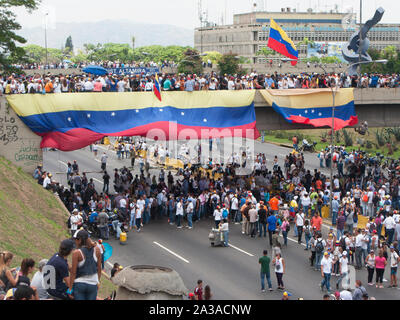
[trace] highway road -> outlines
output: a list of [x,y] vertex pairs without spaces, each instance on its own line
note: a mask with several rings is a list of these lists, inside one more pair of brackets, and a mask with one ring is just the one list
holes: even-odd
[[[282,292],[276,290],[277,284],[275,275],[271,273],[274,292],[261,293],[259,274],[260,268],[258,261],[265,249],[272,253],[268,240],[264,238],[257,238],[253,239],[241,234],[241,225],[230,225],[230,248],[210,247],[208,235],[214,222],[210,220],[205,220],[195,223],[193,230],[181,229],[169,225],[165,219],[153,221],[144,227],[142,232],[129,232],[127,245],[121,246],[118,241],[110,239],[109,243],[113,248],[113,255],[109,262],[117,262],[124,266],[149,264],[173,268],[180,274],[189,290],[193,290],[199,278],[211,286],[215,299],[238,300],[277,300],[281,298]],[[283,279],[287,290],[293,294],[293,300],[301,297],[307,300],[321,300],[323,295],[319,288],[321,280],[321,274],[310,267],[308,260],[310,253],[304,250],[304,246],[298,245],[291,230],[288,247],[283,249],[283,256],[286,260],[287,268],[286,273]],[[100,171],[100,159],[103,149],[99,149],[97,158],[87,148],[73,152],[44,151],[44,170],[55,173],[55,179],[66,186],[66,163],[77,159],[81,171],[92,172]],[[268,159],[270,169],[273,157],[277,155],[282,165],[284,157],[292,150],[270,144],[255,142],[255,152],[264,152]],[[378,299],[399,299],[400,290],[395,289],[377,289],[373,287],[366,286],[368,293]],[[118,160],[114,151],[106,150],[109,156],[108,171],[130,165],[130,160]],[[319,162],[315,154],[305,154],[308,169],[319,168]],[[90,173],[87,178],[94,178],[97,190],[101,192],[102,184],[102,173]],[[367,271],[357,271],[357,278],[367,283]],[[325,237],[329,230],[329,226],[325,224],[323,231]],[[159,169],[152,169],[151,174],[158,174]],[[203,150],[208,147],[208,142],[203,142]],[[389,278],[389,268],[385,273],[385,279]],[[139,173],[138,168],[134,169],[135,174]],[[335,276],[331,282],[333,288]]]

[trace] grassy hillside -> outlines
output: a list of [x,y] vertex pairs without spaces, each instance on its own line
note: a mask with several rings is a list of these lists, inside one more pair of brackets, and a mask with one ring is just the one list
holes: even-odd
[[[69,237],[68,231],[65,223],[68,217],[68,212],[60,201],[50,192],[46,190],[40,185],[29,175],[23,172],[20,168],[16,168],[12,163],[0,157],[0,251],[4,250],[12,252],[14,256],[12,264],[13,267],[19,266],[23,258],[33,258],[37,263],[42,259],[49,259],[53,254],[57,252],[60,242]],[[109,294],[112,286],[103,279],[103,285],[105,290],[100,290],[100,295],[104,297]]]

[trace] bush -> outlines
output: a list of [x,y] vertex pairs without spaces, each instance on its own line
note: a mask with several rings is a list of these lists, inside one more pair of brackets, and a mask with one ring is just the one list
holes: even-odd
[[371,141],[367,140],[366,143],[365,147],[367,148],[365,149],[369,149],[369,150],[373,148],[373,145]]
[[343,130],[343,134],[344,142],[346,147],[349,147],[353,146],[353,139],[352,134],[348,132],[345,130]]
[[384,131],[379,129],[374,132],[375,134],[376,139],[377,143],[377,144],[379,147],[383,147],[384,146],[386,141]]

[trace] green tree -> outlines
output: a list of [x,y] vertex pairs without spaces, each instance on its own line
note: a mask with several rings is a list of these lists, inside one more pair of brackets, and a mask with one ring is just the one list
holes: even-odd
[[202,57],[202,61],[207,63],[208,60],[211,60],[212,63],[217,65],[222,56],[222,54],[216,51],[208,51],[203,53],[206,55]]
[[67,38],[65,46],[65,51],[69,53],[72,52],[73,52],[74,47],[73,44],[72,37],[71,35]]
[[273,55],[276,55],[277,52],[268,48],[269,47],[264,47],[260,49],[256,54],[256,55],[261,56],[269,57]]
[[221,74],[231,74],[229,75],[237,74],[240,69],[239,63],[240,65],[240,63],[239,59],[236,54],[228,53],[230,54],[224,54],[220,60],[218,64],[218,67]]
[[179,64],[178,65],[178,72],[180,73],[193,74],[200,74],[203,72],[202,61],[201,57],[198,52],[193,49],[187,49],[184,53],[184,58],[180,60]]
[[[30,45],[23,47],[23,48],[25,52],[25,56],[24,60],[30,63],[44,63],[46,60],[46,52],[45,48],[37,45]],[[48,48],[48,62],[51,63],[57,63],[61,62],[64,58],[64,53],[61,49]]]
[[16,34],[16,31],[21,29],[21,25],[16,20],[16,16],[13,10],[19,8],[23,8],[31,12],[37,8],[41,0],[0,0],[0,52],[0,69],[7,73],[12,72],[18,72],[19,70],[12,67],[12,63],[23,62],[27,61],[24,48],[18,46],[18,43],[22,44],[26,44],[26,39]]

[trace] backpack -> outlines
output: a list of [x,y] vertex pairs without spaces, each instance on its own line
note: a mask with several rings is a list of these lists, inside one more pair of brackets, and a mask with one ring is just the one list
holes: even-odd
[[315,245],[316,253],[317,253],[321,254],[324,250],[324,246],[323,244],[321,239],[321,241],[317,240],[316,247]]
[[289,223],[287,223],[286,226],[286,232],[288,233],[289,232],[291,228]]
[[342,237],[340,240],[340,244],[344,252],[345,250],[346,252],[346,244],[345,237]]
[[368,202],[368,198],[369,199],[367,194],[364,194],[363,199],[362,197],[363,202]]

